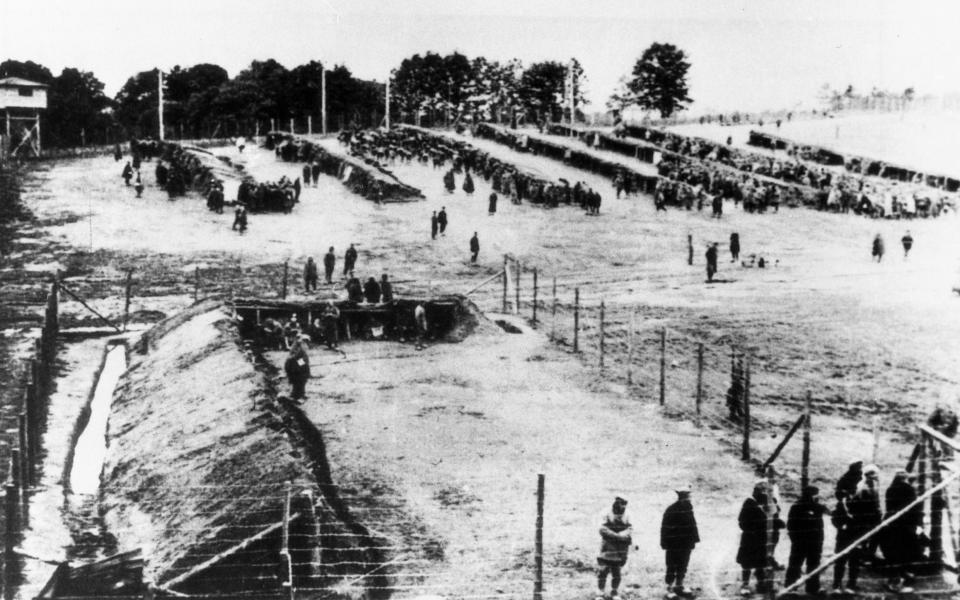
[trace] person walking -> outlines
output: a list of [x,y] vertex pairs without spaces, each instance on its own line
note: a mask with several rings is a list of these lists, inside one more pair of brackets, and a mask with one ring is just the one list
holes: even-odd
[[439,226],[439,221],[438,216],[436,211],[433,211],[431,218],[431,239],[434,240],[436,239]]
[[235,211],[235,218],[232,226],[232,230],[238,230],[242,234],[246,231],[248,222],[247,219],[247,213],[246,208],[243,204],[239,204]]
[[448,222],[447,214],[444,207],[442,207],[440,212],[437,215],[437,220],[439,227],[439,233],[441,236],[445,236],[445,230],[447,226]]
[[632,539],[632,527],[629,519],[626,514],[627,501],[620,497],[616,497],[609,512],[605,512],[601,518],[599,532],[601,539],[601,547],[597,558],[598,566],[597,582],[598,586],[598,600],[603,600],[607,577],[610,576],[610,598],[616,598],[621,581],[621,569],[626,564]]
[[477,232],[474,233],[470,240],[471,263],[476,263],[478,255],[480,248]]
[[731,255],[731,262],[736,262],[739,260],[740,246],[740,240],[739,235],[736,231],[730,234],[729,248]]
[[904,251],[904,258],[906,259],[912,247],[913,243],[913,239],[911,235],[909,229],[901,239],[901,241]]
[[334,251],[334,247],[331,246],[324,257],[325,281],[328,285],[332,283],[332,276],[335,269],[336,257]]
[[752,572],[755,576],[757,583],[757,592],[764,592],[767,588],[767,517],[764,507],[767,502],[768,486],[766,481],[761,480],[756,483],[751,496],[743,502],[738,518],[738,524],[741,531],[741,536],[736,559],[741,568],[742,581],[741,594],[747,595],[751,593],[749,585]]
[[872,257],[874,257],[878,263],[882,261],[882,259],[884,252],[884,243],[882,237],[878,232],[873,240],[872,245]]
[[310,376],[309,358],[304,348],[301,340],[298,337],[291,346],[290,351],[284,365],[285,372],[292,387],[291,396],[293,400],[301,400],[305,398],[305,386]]
[[718,244],[714,241],[708,248],[705,254],[706,260],[706,265],[708,282],[712,282],[714,274],[717,272],[718,248]]
[[700,538],[691,500],[691,490],[689,486],[682,486],[675,489],[678,499],[666,509],[663,515],[660,533],[660,546],[665,551],[667,598],[674,598],[678,595],[684,596],[690,594],[683,584],[689,563],[691,553]]
[[[823,517],[829,510],[820,502],[819,489],[814,486],[807,486],[802,490],[800,499],[789,509],[787,523],[787,529],[791,544],[790,554],[785,579],[785,585],[789,586],[800,578],[802,566],[806,563],[806,574],[810,573],[818,568],[821,560],[824,537]],[[811,595],[821,594],[819,575],[815,575],[805,582],[805,591]]]
[[351,243],[349,249],[345,252],[344,263],[344,268],[343,275],[345,276],[353,271],[358,255],[353,243]]
[[313,257],[308,257],[307,263],[305,264],[304,271],[304,287],[306,292],[315,291],[317,286],[318,278],[318,271],[316,263],[314,261]]

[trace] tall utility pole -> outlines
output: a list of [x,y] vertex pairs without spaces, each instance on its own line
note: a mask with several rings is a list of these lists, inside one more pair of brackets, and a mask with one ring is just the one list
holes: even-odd
[[391,78],[389,74],[386,83],[385,106],[385,121],[386,129],[389,130],[390,128],[390,84]]
[[321,64],[321,134],[326,135],[328,130],[327,119],[327,108],[326,87],[325,64]]
[[163,101],[163,77],[162,70],[158,69],[158,109],[159,131],[159,140],[163,142],[164,138]]

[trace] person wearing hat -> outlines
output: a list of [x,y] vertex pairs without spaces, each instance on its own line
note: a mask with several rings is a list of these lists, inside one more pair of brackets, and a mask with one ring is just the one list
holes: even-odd
[[856,492],[863,475],[863,460],[858,460],[850,463],[847,471],[841,476],[836,485],[836,489],[835,494],[838,499],[845,498],[851,498]]
[[[789,509],[787,523],[787,529],[791,544],[790,554],[784,583],[787,587],[799,579],[802,567],[806,562],[806,574],[819,568],[824,538],[823,515],[829,511],[820,501],[819,490],[816,486],[806,486],[802,491],[800,499]],[[805,589],[808,594],[815,595],[820,593],[819,574],[806,580]]]
[[[893,522],[889,524],[882,535],[881,546],[884,555],[893,572],[893,576],[889,583],[890,588],[897,592],[905,592],[904,582],[914,578],[910,571],[911,565],[923,560],[922,547],[917,533],[923,522],[923,507],[918,503]],[[906,508],[917,499],[917,494],[911,482],[913,476],[901,469],[895,475],[885,495],[886,505],[886,520]]]
[[749,584],[751,572],[755,575],[757,582],[757,591],[761,592],[767,589],[767,515],[764,508],[767,502],[768,486],[766,480],[760,480],[755,485],[751,496],[745,500],[738,516],[738,524],[741,531],[741,536],[736,559],[742,570],[742,581],[741,594],[750,594]]
[[601,538],[601,547],[597,560],[599,569],[597,577],[598,589],[598,598],[603,599],[607,576],[610,575],[611,590],[610,597],[616,597],[621,580],[621,570],[627,560],[632,538],[632,527],[629,519],[625,513],[627,501],[620,497],[615,497],[611,510],[603,514],[599,531]]
[[292,387],[291,398],[295,400],[302,400],[305,396],[305,386],[310,376],[309,358],[298,335],[291,346],[290,351],[284,365],[285,372]]
[[700,539],[691,499],[691,490],[689,486],[684,485],[675,489],[678,499],[664,511],[660,533],[660,546],[665,551],[667,598],[673,598],[677,595],[688,595],[687,591],[683,584],[692,551]]
[[[867,465],[863,471],[864,478],[850,502],[849,507],[853,522],[853,527],[856,539],[863,536],[882,522],[882,511],[880,502],[879,481],[879,468],[875,465]],[[871,561],[875,559],[876,550],[879,544],[879,537],[875,535],[861,546],[861,561]]]

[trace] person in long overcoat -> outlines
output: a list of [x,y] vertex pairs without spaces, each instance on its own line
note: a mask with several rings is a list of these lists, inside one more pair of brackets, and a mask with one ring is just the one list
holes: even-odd
[[[894,574],[891,586],[899,591],[905,579],[912,578],[911,570],[915,564],[923,560],[922,548],[918,535],[918,531],[923,521],[923,508],[921,504],[917,504],[888,526],[882,535],[881,548],[886,559]],[[887,519],[904,509],[916,500],[917,494],[910,480],[912,476],[902,469],[896,473],[892,482],[885,494]]]
[[469,172],[466,173],[462,187],[463,191],[468,195],[472,195],[475,189],[475,186],[472,178]]
[[363,287],[363,291],[364,297],[367,303],[374,304],[379,303],[381,295],[381,288],[380,286],[374,277],[369,277]]
[[745,500],[738,516],[738,524],[741,531],[741,536],[736,559],[742,570],[742,592],[749,593],[749,584],[751,572],[755,574],[758,591],[763,591],[767,584],[767,576],[766,572],[767,562],[767,517],[764,507],[767,501],[768,488],[766,482],[759,482],[755,485],[752,495]]
[[470,240],[471,263],[476,263],[477,258],[480,250],[480,244],[478,238],[477,232],[474,233]]
[[678,499],[666,509],[663,515],[660,533],[660,546],[665,552],[666,573],[665,578],[668,596],[671,597],[675,594],[685,595],[687,591],[683,584],[689,563],[691,553],[695,546],[700,541],[698,529],[690,496],[692,491],[687,486],[676,488]]
[[295,400],[302,400],[305,396],[305,386],[310,376],[309,358],[301,342],[298,339],[291,347],[289,354],[285,362],[284,368],[289,381],[292,387],[291,398]]
[[492,215],[496,213],[497,206],[497,202],[498,198],[496,193],[491,193],[488,200],[488,214]]
[[597,582],[599,595],[603,596],[608,574],[611,580],[611,597],[616,597],[621,580],[621,569],[626,564],[632,539],[632,527],[630,521],[625,512],[627,504],[625,499],[616,496],[611,510],[603,514],[599,531],[601,538],[601,547],[597,558],[598,566]]
[[718,254],[717,243],[712,243],[708,248],[705,254],[707,274],[708,282],[712,282],[713,278],[717,271],[717,264]]
[[882,259],[884,252],[884,243],[882,238],[879,232],[875,237],[872,244],[872,255],[878,263],[882,261]]
[[[802,567],[806,562],[806,573],[810,573],[820,566],[824,536],[823,516],[829,511],[820,501],[818,487],[808,486],[802,490],[800,499],[790,508],[787,521],[787,529],[791,544],[790,555],[784,584],[788,586],[799,579]],[[805,589],[808,594],[815,595],[820,593],[820,582],[818,575],[806,580]]]
[[318,272],[316,263],[314,261],[313,257],[309,257],[304,267],[304,286],[306,293],[312,290],[316,290],[318,278]]
[[332,283],[332,276],[335,268],[336,260],[336,256],[334,252],[334,247],[329,247],[328,253],[325,254],[324,258],[325,280],[327,284]]

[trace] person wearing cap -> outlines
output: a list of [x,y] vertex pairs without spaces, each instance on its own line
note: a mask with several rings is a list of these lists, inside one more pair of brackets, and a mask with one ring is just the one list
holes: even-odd
[[[820,566],[824,536],[823,515],[829,511],[820,501],[818,488],[814,486],[807,486],[802,491],[800,499],[789,509],[787,523],[787,529],[791,544],[790,554],[785,579],[787,587],[799,579],[803,565],[806,564],[806,574],[810,573]],[[806,581],[805,589],[808,594],[815,595],[821,593],[819,575],[815,575]]]
[[607,576],[610,576],[611,589],[610,598],[616,597],[621,580],[621,569],[626,564],[632,539],[632,527],[630,521],[625,512],[627,504],[626,500],[620,497],[616,497],[609,512],[605,512],[601,519],[599,531],[601,538],[601,547],[597,558],[598,566],[597,582],[598,586],[598,598],[605,598],[604,593]]
[[305,386],[310,376],[309,358],[298,335],[291,346],[290,351],[284,365],[285,372],[292,387],[291,398],[295,400],[300,400],[305,398]]
[[742,581],[741,594],[750,594],[749,586],[751,571],[755,575],[757,582],[757,591],[763,591],[767,589],[767,517],[764,507],[767,503],[768,485],[764,479],[755,484],[752,495],[745,500],[738,516],[738,524],[741,531],[741,536],[736,559],[742,570]]
[[[880,502],[879,481],[879,468],[875,465],[868,465],[863,469],[864,478],[849,504],[850,513],[853,519],[853,528],[857,538],[863,536],[882,522],[882,511]],[[864,542],[861,548],[861,561],[873,561],[880,538],[876,535]]]
[[667,596],[671,599],[677,595],[687,595],[688,593],[683,584],[692,551],[700,539],[691,499],[691,488],[685,485],[675,489],[678,499],[664,511],[660,533],[660,546],[665,552]]
[[[923,559],[922,547],[917,533],[923,522],[923,508],[920,503],[911,508],[904,514],[888,525],[882,535],[881,546],[884,555],[893,572],[893,576],[889,583],[891,589],[898,592],[905,592],[904,582],[912,579],[911,566]],[[917,494],[911,482],[912,475],[901,469],[895,475],[885,495],[886,505],[886,519],[905,509],[916,500]]]

